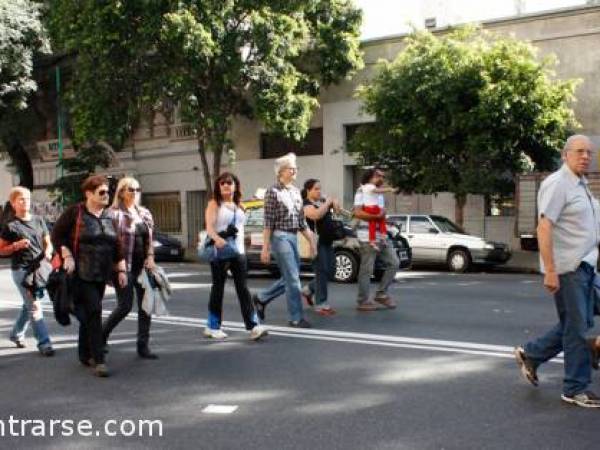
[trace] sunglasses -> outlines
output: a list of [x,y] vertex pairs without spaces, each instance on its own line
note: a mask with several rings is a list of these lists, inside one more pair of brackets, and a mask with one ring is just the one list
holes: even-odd
[[218,183],[222,186],[225,185],[230,185],[230,186],[234,184],[233,180],[223,180]]
[[127,190],[129,193],[141,192],[141,188],[140,187],[136,188],[128,187]]
[[104,189],[100,190],[98,190],[97,193],[99,196],[104,196],[109,194],[109,191]]

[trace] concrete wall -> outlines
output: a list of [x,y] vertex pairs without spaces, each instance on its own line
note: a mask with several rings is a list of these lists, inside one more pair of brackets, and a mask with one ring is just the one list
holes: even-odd
[[0,160],[0,205],[3,205],[8,198],[8,193],[12,185],[12,177],[10,173],[7,168],[7,162],[4,160]]

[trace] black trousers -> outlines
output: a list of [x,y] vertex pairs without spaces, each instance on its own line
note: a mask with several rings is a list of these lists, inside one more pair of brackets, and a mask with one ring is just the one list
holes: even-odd
[[138,349],[147,347],[149,342],[149,335],[151,323],[151,317],[143,310],[142,305],[144,294],[144,290],[137,280],[140,274],[134,275],[128,271],[128,282],[125,288],[118,287],[118,283],[116,279],[114,283],[117,299],[117,307],[111,313],[102,326],[103,340],[105,344],[108,340],[109,336],[112,331],[129,313],[132,310],[134,295],[137,297],[138,311],[138,322],[137,345]]
[[245,255],[239,255],[237,258],[224,261],[219,261],[211,262],[212,284],[210,295],[208,326],[212,329],[218,329],[221,325],[224,288],[227,277],[227,269],[231,270],[233,277],[236,291],[242,314],[246,329],[250,330],[257,325],[254,316],[254,310],[251,299],[251,295],[247,286],[247,263]]
[[89,282],[76,278],[74,284],[74,313],[80,323],[78,345],[79,360],[85,363],[92,357],[98,365],[104,363],[104,359],[102,329],[102,302],[106,285],[104,282]]

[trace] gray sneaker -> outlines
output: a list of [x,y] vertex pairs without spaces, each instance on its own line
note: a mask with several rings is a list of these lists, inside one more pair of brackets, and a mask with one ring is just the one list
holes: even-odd
[[539,382],[536,371],[536,368],[529,358],[527,357],[523,348],[521,347],[516,347],[513,352],[515,359],[524,378],[534,386],[538,386]]
[[590,391],[586,391],[581,393],[572,395],[562,394],[561,398],[564,402],[578,406],[588,408],[600,408],[600,398]]

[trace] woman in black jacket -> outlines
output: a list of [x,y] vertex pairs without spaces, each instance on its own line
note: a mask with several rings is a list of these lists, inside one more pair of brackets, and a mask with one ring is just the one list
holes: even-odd
[[110,375],[104,361],[102,326],[102,301],[107,283],[112,279],[115,271],[118,285],[122,288],[127,285],[127,278],[125,262],[115,225],[107,208],[109,201],[109,192],[108,181],[105,176],[95,175],[87,178],[82,184],[82,190],[86,199],[84,203],[71,206],[60,216],[52,231],[52,241],[62,256],[63,266],[67,273],[74,275],[74,302],[75,314],[80,323],[78,348],[80,361],[83,365],[94,367],[96,376],[105,377]]

